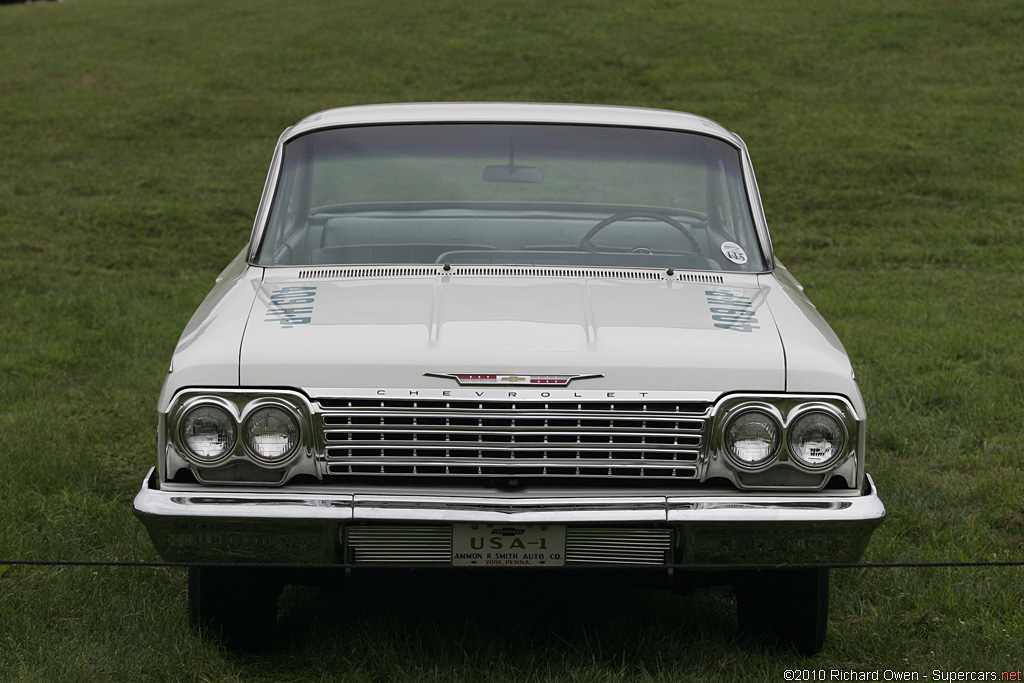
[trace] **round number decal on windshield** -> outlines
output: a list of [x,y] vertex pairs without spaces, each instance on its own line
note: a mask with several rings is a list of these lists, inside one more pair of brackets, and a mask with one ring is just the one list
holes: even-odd
[[747,263],[747,256],[741,246],[733,242],[726,242],[721,245],[721,249],[726,258],[732,262],[738,264],[743,264]]

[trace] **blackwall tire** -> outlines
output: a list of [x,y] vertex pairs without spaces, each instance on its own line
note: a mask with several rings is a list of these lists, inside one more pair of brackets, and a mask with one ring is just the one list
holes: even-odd
[[747,635],[785,647],[790,645],[805,657],[821,652],[826,638],[829,597],[829,570],[817,568],[758,570],[745,575],[733,585],[737,600],[737,613],[740,630]]
[[258,567],[248,568],[191,566],[188,572],[188,595],[190,622],[193,627],[221,637],[226,644],[236,647],[258,646],[269,642],[276,633],[277,615],[277,601],[284,585],[273,571]]

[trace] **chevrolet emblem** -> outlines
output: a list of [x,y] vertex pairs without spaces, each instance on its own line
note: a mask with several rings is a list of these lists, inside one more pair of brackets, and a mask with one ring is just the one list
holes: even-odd
[[428,373],[425,376],[456,380],[460,386],[477,385],[524,385],[564,387],[574,380],[604,377],[600,374],[525,374],[479,373]]

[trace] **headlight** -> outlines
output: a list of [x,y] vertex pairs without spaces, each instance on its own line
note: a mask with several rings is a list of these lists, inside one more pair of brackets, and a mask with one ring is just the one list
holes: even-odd
[[788,434],[789,453],[801,464],[814,468],[826,466],[842,454],[846,440],[844,428],[838,419],[827,413],[815,411],[800,416],[790,426]]
[[751,467],[757,467],[766,463],[776,455],[781,441],[781,427],[774,417],[759,410],[749,410],[738,415],[729,422],[724,434],[725,446],[730,456],[739,463]]
[[204,463],[210,463],[219,460],[229,454],[233,448],[236,440],[236,430],[234,418],[224,409],[215,405],[200,405],[188,411],[180,422],[180,437],[181,443],[193,458]]
[[274,406],[258,408],[246,419],[243,428],[243,443],[254,459],[267,464],[276,464],[286,459],[293,454],[299,442],[300,432],[296,419],[285,409]]

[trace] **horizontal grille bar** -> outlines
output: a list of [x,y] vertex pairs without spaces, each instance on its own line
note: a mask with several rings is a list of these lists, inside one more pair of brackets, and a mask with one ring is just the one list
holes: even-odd
[[343,427],[416,425],[423,428],[444,429],[454,427],[489,429],[536,428],[569,430],[582,427],[599,430],[641,429],[682,430],[701,430],[702,420],[686,419],[668,414],[636,414],[596,415],[592,413],[569,413],[555,409],[548,412],[539,411],[497,412],[482,416],[477,412],[425,410],[421,412],[403,411],[374,412],[366,411],[350,411],[327,414],[323,418],[326,425]]
[[504,460],[528,458],[549,459],[609,458],[631,460],[642,458],[665,459],[674,460],[673,453],[687,460],[696,460],[696,453],[679,449],[647,444],[630,445],[610,444],[608,448],[590,444],[576,444],[559,447],[555,444],[542,444],[532,447],[525,444],[506,446],[498,444],[465,444],[438,442],[379,442],[375,443],[354,443],[327,449],[328,459],[365,456],[431,458],[471,457]]
[[412,398],[404,399],[324,398],[316,399],[324,410],[332,412],[357,408],[361,409],[393,411],[400,409],[414,409],[418,413],[428,411],[457,412],[465,413],[509,411],[517,414],[525,412],[536,411],[546,414],[561,413],[572,415],[585,412],[631,414],[642,416],[649,413],[688,415],[696,417],[706,416],[710,404],[699,402],[644,402],[632,401],[606,402],[584,401],[495,401],[423,399]]
[[530,466],[524,465],[508,467],[493,465],[482,466],[464,465],[352,464],[346,463],[342,464],[330,463],[327,474],[335,475],[398,476],[469,477],[542,478],[548,477],[607,478],[695,479],[697,475],[697,467],[640,467]]
[[[435,463],[442,466],[456,466],[460,465],[476,467],[482,466],[482,462],[504,467],[553,467],[557,466],[590,467],[630,466],[635,467],[677,467],[697,460],[695,455],[686,453],[666,454],[651,452],[635,452],[632,459],[623,459],[621,455],[590,451],[579,451],[579,457],[569,459],[563,454],[556,453],[550,457],[542,457],[539,452],[528,452],[518,458],[512,453],[501,453],[485,452],[486,458],[482,456],[468,457],[455,451],[439,460],[434,459],[430,450],[418,455],[397,455],[370,450],[358,451],[354,449],[346,453],[334,451],[334,457],[340,460],[337,464],[354,465],[405,465],[421,467]],[[680,457],[673,460],[673,455]]]
[[369,446],[378,445],[382,442],[416,448],[421,447],[462,448],[464,444],[486,444],[498,447],[502,444],[542,446],[552,449],[573,450],[573,446],[603,444],[619,447],[695,447],[700,445],[700,435],[687,435],[631,433],[574,433],[506,432],[477,432],[457,431],[445,433],[434,430],[423,432],[372,432],[359,430],[344,432],[329,430],[324,433],[327,444],[342,443],[354,446]]

